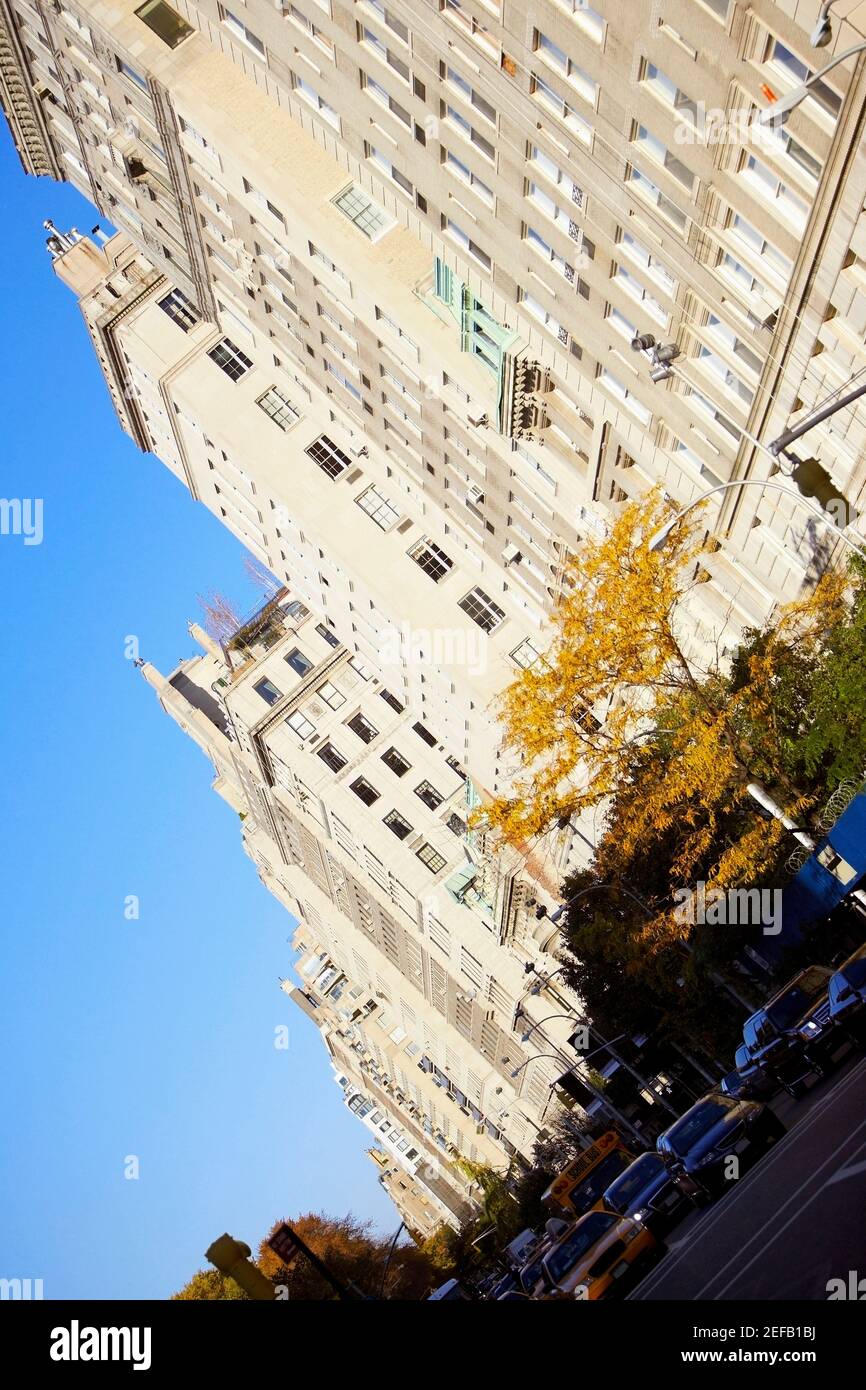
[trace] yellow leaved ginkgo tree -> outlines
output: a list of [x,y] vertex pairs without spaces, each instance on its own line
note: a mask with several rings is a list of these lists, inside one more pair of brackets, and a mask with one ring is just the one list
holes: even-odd
[[[675,527],[663,547],[652,549],[651,540],[670,517],[670,506],[656,492],[624,506],[603,538],[588,544],[571,566],[570,586],[553,615],[550,648],[506,690],[498,702],[505,747],[516,763],[511,791],[483,806],[484,822],[513,842],[529,843],[556,825],[603,804],[615,807],[615,846],[605,845],[625,864],[676,829],[676,851],[671,867],[671,884],[683,883],[718,850],[710,877],[719,888],[752,881],[783,834],[779,822],[756,817],[736,840],[715,844],[719,820],[748,800],[747,783],[756,778],[772,784],[790,813],[802,812],[807,800],[780,775],[775,754],[774,710],[778,683],[793,651],[799,661],[819,654],[826,634],[844,613],[846,581],[828,573],[811,593],[781,610],[733,683],[721,646],[695,642],[686,596],[699,579],[701,555],[709,548],[699,511]],[[664,910],[654,925],[663,934],[672,927]]]

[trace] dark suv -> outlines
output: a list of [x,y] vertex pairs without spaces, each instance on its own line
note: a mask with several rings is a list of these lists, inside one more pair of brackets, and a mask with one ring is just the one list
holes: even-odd
[[696,1204],[702,1205],[724,1190],[729,1175],[728,1160],[735,1156],[745,1170],[785,1134],[785,1127],[768,1106],[759,1102],[737,1099],[716,1088],[698,1101],[657,1139],[657,1149],[674,1181]]
[[792,1096],[799,1096],[810,1076],[823,1075],[838,1040],[831,1022],[828,988],[832,972],[825,967],[811,966],[798,974],[768,1000],[766,1004],[745,1022],[743,1036],[750,1060],[772,1077]]

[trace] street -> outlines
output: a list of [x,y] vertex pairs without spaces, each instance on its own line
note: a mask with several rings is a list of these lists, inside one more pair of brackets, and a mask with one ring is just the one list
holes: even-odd
[[670,1234],[668,1255],[630,1296],[638,1300],[827,1300],[830,1280],[853,1281],[866,1277],[866,1059],[858,1054],[797,1104],[785,1097],[773,1107],[790,1130],[785,1139],[708,1210],[697,1212]]

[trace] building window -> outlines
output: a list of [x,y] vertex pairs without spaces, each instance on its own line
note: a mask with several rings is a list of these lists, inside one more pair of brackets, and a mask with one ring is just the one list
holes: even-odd
[[433,874],[440,872],[445,867],[446,861],[444,857],[429,843],[425,842],[416,852],[417,856]]
[[222,22],[233,35],[250,48],[261,58],[265,58],[265,47],[262,41],[248,28],[244,22],[235,16],[232,12],[221,6],[220,15]]
[[488,632],[493,631],[505,618],[505,612],[496,605],[484,591],[476,587],[459,602],[459,606],[474,620],[479,627]]
[[374,787],[363,778],[359,777],[351,784],[351,788],[355,793],[366,805],[371,806],[379,799],[379,794]]
[[301,98],[335,129],[340,130],[340,119],[338,113],[318,94],[314,88],[300,77],[293,75],[293,91]]
[[472,189],[489,207],[493,207],[495,199],[492,189],[487,185],[467,166],[452,153],[445,150],[445,169]]
[[284,659],[297,674],[302,677],[313,668],[313,663],[306,658],[298,648],[293,648],[289,653],[285,655]]
[[541,660],[541,655],[530,640],[526,639],[510,654],[513,661],[522,669],[530,669],[536,666]]
[[443,798],[441,794],[428,781],[424,781],[415,789],[415,793],[431,810],[435,811],[441,805]]
[[413,828],[396,810],[392,810],[384,819],[384,823],[399,839],[404,840],[412,833]]
[[339,640],[324,624],[317,624],[315,630],[323,639],[326,643],[332,647],[336,647],[340,645]]
[[357,655],[350,657],[349,666],[365,681],[369,681],[372,677],[373,673],[360,659]]
[[395,222],[383,212],[360,186],[354,184],[333,199],[334,205],[372,241],[378,240]]
[[444,551],[429,538],[419,542],[408,552],[411,558],[437,583],[447,574],[454,564]]
[[632,190],[645,200],[655,205],[661,215],[674,225],[681,233],[685,233],[688,221],[686,214],[677,207],[675,203],[663,193],[656,184],[635,167],[631,166],[627,172],[626,178]]
[[389,691],[383,688],[378,692],[381,698],[393,709],[398,713],[402,713],[404,709],[404,705]]
[[318,688],[317,693],[332,709],[336,709],[340,707],[345,703],[346,699],[345,695],[330,681],[326,681],[323,685]]
[[419,723],[414,723],[412,727],[414,732],[430,747],[437,747],[437,740],[423,724]]
[[235,382],[254,366],[252,362],[238,347],[227,338],[224,338],[221,342],[216,345],[206,354]]
[[173,289],[170,293],[158,302],[161,309],[186,333],[196,326],[199,320],[198,315],[193,305],[179,289]]
[[411,764],[400,754],[396,748],[392,747],[385,751],[381,756],[382,760],[396,776],[401,777],[411,768]]
[[339,477],[342,472],[349,467],[351,462],[350,458],[325,435],[322,435],[304,450],[313,460],[333,480]]
[[195,31],[192,27],[163,0],[147,0],[147,2],[135,11],[136,16],[173,50]]
[[262,678],[255,684],[254,689],[269,705],[273,706],[282,698],[282,694],[272,682],[266,678]]
[[325,743],[322,747],[317,750],[317,754],[334,773],[339,773],[346,765],[348,760],[330,743]]
[[367,157],[384,173],[386,177],[393,181],[411,197],[414,195],[414,187],[411,181],[399,170],[395,167],[387,154],[368,144],[367,149]]
[[137,70],[117,56],[116,61],[117,70],[130,81],[144,91],[149,93],[149,85],[147,79]]
[[271,387],[258,399],[257,404],[279,427],[285,431],[291,428],[300,418],[300,413],[286,396],[275,387]]
[[371,743],[378,735],[378,730],[359,712],[351,719],[347,721],[347,727],[351,729],[361,741],[367,744]]
[[310,720],[305,717],[300,711],[294,711],[285,721],[288,726],[303,740],[310,738],[315,732],[315,727]]
[[562,50],[540,31],[536,31],[535,47],[541,57],[564,76],[570,83],[590,105],[595,105],[598,88],[597,83]]
[[450,219],[445,218],[445,229],[449,236],[462,246],[489,271],[492,265],[491,259],[469,235]]
[[694,187],[695,177],[691,170],[643,125],[639,125],[634,140],[635,144],[653,160],[661,166],[691,195]]
[[382,529],[386,531],[393,527],[400,518],[400,513],[386,497],[374,486],[369,486],[354,502]]

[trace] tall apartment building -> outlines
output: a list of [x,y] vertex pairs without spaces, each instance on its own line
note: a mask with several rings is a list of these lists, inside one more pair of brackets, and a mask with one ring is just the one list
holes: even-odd
[[[363,451],[365,478],[445,552],[453,607],[517,637],[536,628],[563,586],[563,562],[604,519],[607,506],[658,481],[685,503],[716,481],[766,476],[769,463],[747,437],[770,438],[851,376],[863,351],[863,55],[837,66],[777,132],[755,143],[746,127],[771,90],[782,94],[866,31],[862,3],[839,0],[832,45],[814,52],[808,43],[819,0],[635,0],[441,1],[311,0],[304,6],[253,0],[238,14],[219,3],[72,4],[3,0],[2,97],[26,168],[72,179],[136,245],[229,344],[221,352],[231,373],[248,359],[294,402],[299,374],[332,418],[338,448]],[[714,498],[706,517],[719,546],[708,558],[699,614],[711,625],[752,622],[807,581],[822,538],[798,503],[747,487]],[[857,506],[864,412],[852,410],[809,436],[845,498]],[[298,499],[294,541],[324,608],[332,598],[316,573],[320,548],[359,586],[366,569],[350,535],[308,530]],[[441,688],[474,740],[488,689],[503,679],[498,644],[490,682],[462,673]],[[679,343],[681,371],[657,385],[628,345],[637,329]],[[384,566],[410,624],[417,581],[409,548],[393,544]],[[385,589],[367,577],[366,601],[390,616]],[[293,461],[306,443],[302,432],[284,446]],[[185,460],[187,484],[196,492],[196,463]]]
[[[364,891],[405,933],[377,939],[384,980],[421,948],[428,1026],[441,1029],[443,988],[454,1055],[460,1055],[458,1011],[492,1073],[452,1077],[444,1057],[432,1062],[488,1124],[494,1095],[503,1100],[506,1141],[525,1153],[544,1107],[546,1076],[516,1122],[505,1083],[520,1064],[514,1050],[523,969],[557,946],[551,927],[493,897],[494,931],[473,897],[478,873],[454,900],[462,844],[445,823],[461,795],[451,757],[480,798],[509,784],[490,701],[544,643],[543,623],[567,582],[565,566],[622,500],[659,483],[682,505],[721,482],[767,478],[769,461],[751,440],[773,438],[866,367],[866,162],[863,55],[836,66],[774,135],[749,136],[749,116],[866,35],[866,5],[838,0],[832,44],[816,53],[808,44],[820,0],[439,0],[299,0],[299,4],[0,0],[0,98],[26,169],[71,180],[121,232],[104,245],[53,234],[54,269],[77,294],[122,424],[316,613],[365,692],[359,711],[384,740],[380,706],[431,735],[422,777],[444,798],[440,809],[385,790],[375,748],[356,749],[338,714],[297,711],[282,666],[272,682],[289,732],[257,731],[263,695],[238,682],[238,718],[255,765],[244,839],[269,881],[318,936],[346,925],[341,874],[364,872]],[[834,547],[797,500],[744,485],[715,496],[704,513],[713,540],[691,601],[696,640],[756,622],[811,581]],[[809,444],[850,504],[860,510],[866,409],[850,408],[810,432]],[[593,839],[581,825],[524,854],[526,876],[542,899]],[[226,676],[213,652],[160,688],[162,698],[199,734],[227,736],[196,702],[178,707],[178,682],[204,689]],[[629,341],[648,330],[682,349],[673,376],[655,383]],[[419,883],[427,873],[452,945],[445,986]],[[271,803],[287,808],[318,846],[298,865]],[[351,788],[353,777],[387,798],[391,826]],[[297,776],[327,808],[315,829]],[[463,948],[481,964],[481,986],[461,977]],[[235,764],[240,742],[215,742],[217,766]],[[329,767],[317,752],[323,737],[349,766]],[[323,852],[341,867],[324,888]],[[483,1025],[499,1029],[496,1045],[483,1049]],[[415,903],[413,927],[393,878]],[[424,834],[428,864],[408,845]],[[521,880],[506,861],[497,883]],[[521,1072],[521,1105],[535,1066]],[[304,652],[318,673],[325,651]]]
[[413,1178],[429,1189],[436,1207],[459,1217],[472,1195],[457,1158],[501,1166],[509,1155],[527,1155],[556,1104],[550,1084],[578,1056],[568,1047],[577,1001],[560,985],[548,984],[550,922],[536,919],[537,884],[527,872],[525,855],[487,846],[483,833],[467,828],[466,816],[478,793],[458,761],[302,601],[281,590],[222,648],[193,628],[205,651],[165,677],[146,663],[142,669],[164,708],[207,755],[216,769],[215,789],[241,815],[244,846],[265,884],[300,923],[294,937],[298,983],[284,982],[283,989],[319,1027],[346,1101]]

